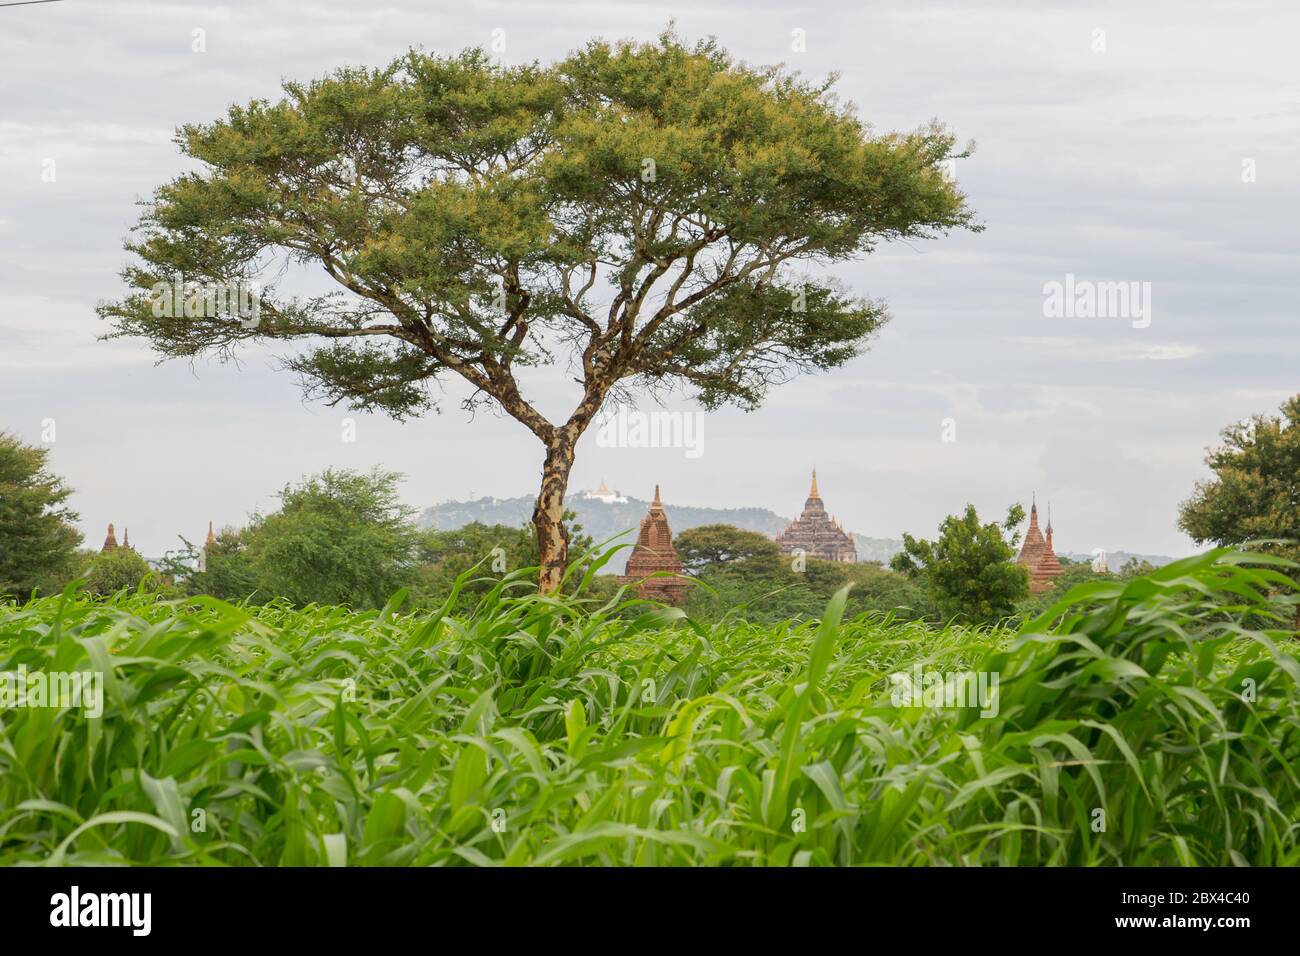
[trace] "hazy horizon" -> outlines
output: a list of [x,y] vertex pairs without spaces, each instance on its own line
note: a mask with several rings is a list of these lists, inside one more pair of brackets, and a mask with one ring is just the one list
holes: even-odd
[[[327,467],[402,471],[404,499],[419,510],[449,500],[536,494],[541,445],[516,421],[481,411],[471,423],[457,404],[466,392],[448,381],[442,413],[404,424],[304,400],[292,377],[274,367],[279,349],[248,350],[242,365],[156,363],[143,342],[103,342],[94,303],[121,295],[122,242],[151,191],[191,167],[171,141],[176,125],[215,120],[231,103],[278,97],[281,79],[310,80],[343,65],[382,65],[416,44],[441,53],[489,43],[503,29],[507,62],[556,59],[594,37],[652,39],[671,19],[687,41],[712,35],[739,60],[788,64],[812,78],[839,72],[838,94],[879,130],[910,130],[936,117],[977,150],[955,173],[987,231],[886,247],[834,271],[857,294],[887,300],[893,318],[866,353],[846,366],[776,388],[759,411],[707,413],[698,458],[677,449],[602,448],[591,431],[580,445],[569,490],[607,486],[647,499],[658,482],[667,502],[700,507],[764,507],[783,515],[799,512],[815,465],[823,497],[847,529],[871,537],[932,536],[943,517],[973,502],[985,520],[999,520],[1012,502],[1052,501],[1057,550],[1189,554],[1196,546],[1176,528],[1177,507],[1205,477],[1204,451],[1230,421],[1275,409],[1297,386],[1294,210],[1300,206],[1300,89],[1291,48],[1300,9],[1277,3],[1112,4],[906,3],[800,5],[716,2],[679,10],[652,3],[468,3],[444,10],[400,0],[365,9],[334,1],[193,4],[63,2],[0,9],[0,74],[7,93],[0,145],[0,428],[38,445],[53,421],[51,467],[71,484],[86,546],[98,549],[109,521],[151,557],[219,527],[275,507],[277,489]],[[1045,284],[1078,280],[1150,283],[1149,322],[1045,316]],[[562,363],[526,379],[539,408],[565,413],[574,388]],[[806,30],[806,52],[792,49],[794,30]],[[347,418],[355,419],[355,443],[340,438]],[[196,30],[204,30],[205,53],[192,52]]]

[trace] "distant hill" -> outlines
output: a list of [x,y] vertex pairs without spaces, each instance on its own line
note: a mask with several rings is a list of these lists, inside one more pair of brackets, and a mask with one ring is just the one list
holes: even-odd
[[[450,501],[426,509],[418,519],[418,525],[450,531],[476,521],[489,525],[500,524],[517,527],[530,522],[534,501],[530,495],[510,498],[485,497],[472,501]],[[629,496],[594,497],[580,492],[566,499],[566,507],[575,512],[584,532],[600,543],[630,531],[620,542],[631,543],[651,502]],[[791,520],[765,508],[724,509],[680,506],[665,502],[673,534],[708,524],[727,524],[773,537],[785,529]],[[885,564],[903,547],[900,539],[875,538],[852,533],[860,561],[876,561]],[[1128,557],[1138,557],[1158,566],[1174,560],[1161,555],[1135,555],[1121,551],[1108,552],[1109,567],[1116,572]],[[628,553],[624,549],[606,567],[611,573],[622,573]],[[1092,560],[1090,555],[1061,553],[1075,561]]]
[[[584,533],[600,543],[630,531],[617,543],[632,543],[641,520],[651,506],[649,501],[631,497],[604,500],[579,493],[566,499],[566,507],[575,513]],[[426,509],[417,521],[422,526],[445,530],[455,529],[475,521],[516,527],[530,522],[534,503],[533,496],[522,496],[511,498],[483,498],[467,502],[448,502]],[[760,508],[724,509],[689,507],[664,503],[674,534],[695,527],[711,524],[727,524],[773,536],[785,529],[790,521],[769,510]],[[607,567],[611,572],[622,573],[628,552],[622,551],[612,559]]]
[[[1136,558],[1141,561],[1145,561],[1156,567],[1162,566],[1170,563],[1177,559],[1171,556],[1133,553],[1120,550],[1120,551],[1107,551],[1107,564],[1110,572],[1118,572],[1129,559]],[[1060,552],[1059,556],[1077,562],[1086,562],[1090,563],[1094,560],[1091,554]]]

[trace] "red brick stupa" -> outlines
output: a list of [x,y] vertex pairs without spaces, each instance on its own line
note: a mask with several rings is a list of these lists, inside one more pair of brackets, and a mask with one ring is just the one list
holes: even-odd
[[659,486],[656,485],[655,496],[649,511],[641,522],[637,541],[627,563],[625,574],[618,578],[619,585],[637,583],[638,594],[643,598],[659,601],[679,607],[685,600],[692,583],[680,577],[647,577],[659,571],[681,576],[683,570],[682,561],[672,545],[672,535],[661,500]]
[[1040,593],[1053,585],[1054,579],[1063,573],[1063,568],[1054,552],[1052,540],[1053,534],[1049,510],[1049,515],[1045,539],[1039,528],[1036,500],[1031,504],[1030,523],[1017,562],[1027,568],[1030,574],[1030,593]]
[[125,531],[122,543],[119,545],[116,537],[114,524],[110,523],[107,529],[107,533],[101,553],[120,549],[133,551],[135,550],[130,543],[129,538],[129,529]]

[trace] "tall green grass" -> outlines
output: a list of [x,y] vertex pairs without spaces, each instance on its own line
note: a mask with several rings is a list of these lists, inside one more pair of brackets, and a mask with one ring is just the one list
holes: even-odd
[[[108,676],[103,718],[53,708],[0,710],[0,863],[286,865],[758,865],[1295,864],[1300,856],[1300,669],[1292,655],[1295,588],[1278,560],[1220,550],[1165,567],[1148,578],[1085,586],[1021,632],[842,618],[843,592],[832,600],[821,623],[755,626],[733,620],[706,627],[674,610],[571,598],[530,594],[527,571],[506,577],[468,614],[402,615],[399,596],[380,612],[356,613],[336,607],[238,607],[208,599],[173,602],[127,593],[99,603],[69,594],[0,608],[0,670],[99,670]],[[985,670],[1000,677],[999,712],[893,706],[888,677],[917,663],[933,671]]]

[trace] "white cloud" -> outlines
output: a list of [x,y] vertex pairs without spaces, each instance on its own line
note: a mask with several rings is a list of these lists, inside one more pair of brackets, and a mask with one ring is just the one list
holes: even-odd
[[1204,349],[1198,346],[1184,343],[1134,341],[1118,342],[1099,342],[1081,338],[1058,336],[1041,336],[1037,337],[1019,336],[1008,338],[1008,342],[1062,355],[1078,361],[1097,362],[1128,361],[1174,361],[1187,359],[1203,354]]
[[[148,366],[153,360],[150,352],[139,343],[122,341],[100,342],[97,337],[107,330],[90,305],[81,305],[45,298],[26,296],[0,296],[0,373],[7,375],[56,372],[71,373],[86,369],[128,365]],[[30,387],[38,390],[47,379],[34,378]]]

